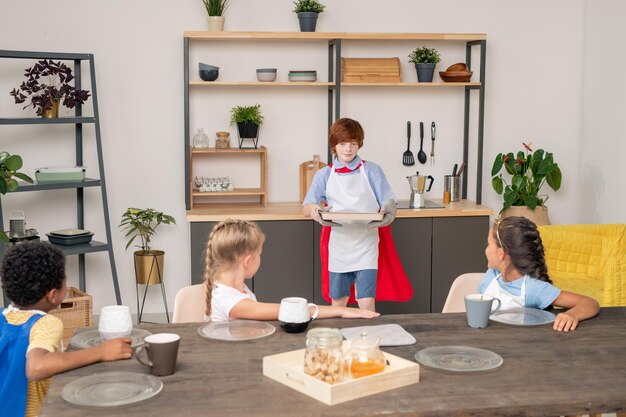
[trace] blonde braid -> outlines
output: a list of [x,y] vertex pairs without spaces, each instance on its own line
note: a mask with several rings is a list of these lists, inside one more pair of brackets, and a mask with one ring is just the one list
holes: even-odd
[[253,251],[259,249],[264,240],[264,235],[258,225],[252,222],[234,219],[225,219],[214,226],[208,237],[205,255],[205,289],[206,315],[210,318],[211,312],[212,292],[215,286],[215,282],[219,280],[219,272],[225,269],[231,268],[242,255]]

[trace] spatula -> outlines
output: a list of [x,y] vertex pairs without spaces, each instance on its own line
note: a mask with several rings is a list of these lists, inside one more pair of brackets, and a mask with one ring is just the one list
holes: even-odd
[[407,166],[411,166],[415,164],[414,157],[410,149],[411,127],[411,123],[409,120],[407,123],[407,149],[403,154],[403,162],[402,160],[403,165]]

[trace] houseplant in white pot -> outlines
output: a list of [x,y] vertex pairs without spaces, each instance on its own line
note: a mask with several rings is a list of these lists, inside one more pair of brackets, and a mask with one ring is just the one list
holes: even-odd
[[[18,155],[12,155],[5,151],[1,151],[0,154],[0,194],[5,195],[7,192],[14,191],[18,188],[18,182],[12,177],[16,177],[29,183],[33,183],[33,179],[27,175],[17,171],[22,168],[23,163],[22,158]],[[0,230],[0,241],[7,243],[9,242],[9,238],[3,230]]]
[[434,48],[428,48],[425,46],[414,49],[409,56],[409,62],[415,64],[418,82],[432,82],[434,71],[436,64],[440,62],[440,53]]
[[260,126],[263,122],[263,117],[260,110],[260,104],[256,104],[252,106],[236,106],[231,109],[231,115],[230,124],[232,125],[236,124],[238,128],[239,143],[239,147],[243,149],[243,139],[252,139],[254,144],[254,148],[257,148],[258,143],[259,129]]
[[230,0],[202,0],[208,15],[208,25],[209,31],[224,31],[225,13],[229,5]]
[[[527,217],[538,225],[549,224],[548,212],[545,203],[549,196],[539,194],[540,190],[545,183],[554,191],[560,190],[562,175],[558,164],[554,162],[553,154],[540,148],[533,152],[529,144],[523,143],[524,151],[501,153],[496,155],[491,172],[493,189],[504,198],[503,207],[500,213],[501,217],[516,216]],[[508,182],[502,175],[506,173],[511,176]]]
[[161,284],[163,277],[162,278],[165,251],[151,249],[151,240],[160,224],[176,224],[175,219],[171,216],[155,210],[151,208],[145,209],[133,208],[129,208],[122,214],[122,220],[119,226],[125,234],[125,236],[128,240],[126,246],[126,250],[139,238],[140,244],[135,246],[139,248],[134,254],[134,259],[136,278],[138,284],[146,285]]
[[319,14],[325,10],[325,6],[317,0],[296,0],[294,3],[294,8],[293,12],[297,13],[301,32],[315,32],[316,24]]

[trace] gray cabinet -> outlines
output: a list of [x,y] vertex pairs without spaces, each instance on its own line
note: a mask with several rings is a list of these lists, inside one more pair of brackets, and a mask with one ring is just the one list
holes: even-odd
[[[417,218],[398,218],[391,226],[397,252],[414,291],[412,299],[406,302],[377,302],[377,310],[384,314],[440,312],[451,284],[461,273],[482,271],[486,269],[484,250],[489,224],[489,216],[469,217]],[[288,296],[300,296],[322,305],[327,304],[321,294],[321,265],[319,253],[320,233],[321,229],[318,223],[309,220],[299,221],[278,220],[274,221],[258,221],[266,236],[260,268],[249,287],[254,291],[259,301],[275,303]],[[204,274],[204,251],[209,233],[215,222],[192,222],[191,227],[191,264],[193,284],[202,283]]]

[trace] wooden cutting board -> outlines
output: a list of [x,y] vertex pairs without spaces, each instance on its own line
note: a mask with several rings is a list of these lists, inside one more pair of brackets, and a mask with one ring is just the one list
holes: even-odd
[[313,160],[307,161],[300,164],[299,168],[300,190],[300,201],[303,201],[306,194],[311,184],[313,178],[315,174],[319,169],[323,168],[327,165],[320,161],[319,155],[313,155]]

